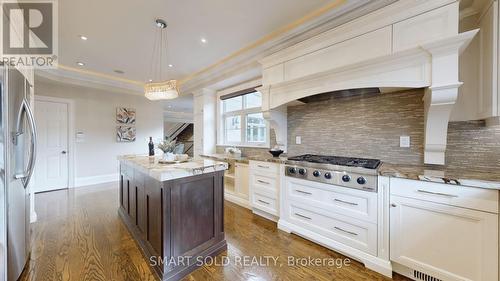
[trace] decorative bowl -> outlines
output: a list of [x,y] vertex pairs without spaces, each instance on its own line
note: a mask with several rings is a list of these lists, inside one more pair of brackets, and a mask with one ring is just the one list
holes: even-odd
[[280,155],[285,151],[281,150],[269,150],[269,154],[270,152],[273,156],[274,157],[279,157],[279,155]]

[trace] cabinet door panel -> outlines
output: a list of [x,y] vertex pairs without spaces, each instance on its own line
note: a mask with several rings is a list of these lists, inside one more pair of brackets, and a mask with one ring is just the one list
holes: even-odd
[[129,192],[128,205],[129,203],[128,213],[131,218],[131,221],[135,224],[137,224],[137,213],[136,203],[137,205],[136,199],[136,195],[137,191],[136,187],[135,182],[134,180],[129,179]]
[[419,200],[391,195],[390,226],[390,254],[391,260],[414,269],[420,270],[437,278],[444,280],[498,280],[498,215]]
[[498,53],[498,1],[493,1],[492,5],[491,5],[481,19],[480,24],[480,31],[479,35],[480,45],[480,64],[479,103],[479,118],[486,118],[498,115],[497,101],[498,101],[497,85],[498,77],[498,63],[497,59]]
[[120,174],[119,192],[119,197],[120,205],[123,209],[124,207],[124,175],[122,174]]
[[122,205],[127,214],[128,214],[129,210],[129,194],[130,182],[129,178],[125,175],[123,175],[123,180],[122,199]]
[[147,220],[146,225],[147,230],[146,233],[147,240],[152,248],[156,253],[154,254],[158,255],[163,256],[163,234],[162,230],[163,226],[163,189],[160,182],[148,177],[146,180],[146,216]]
[[238,163],[236,164],[235,165],[235,188],[236,194],[240,197],[248,200],[249,196],[249,184],[248,165]]
[[145,207],[146,209],[145,203],[146,199],[144,198],[146,197],[144,181],[144,176],[136,171],[134,175],[134,179],[136,194],[136,224],[138,228],[145,238],[147,222],[146,224],[146,215],[145,217],[146,212]]

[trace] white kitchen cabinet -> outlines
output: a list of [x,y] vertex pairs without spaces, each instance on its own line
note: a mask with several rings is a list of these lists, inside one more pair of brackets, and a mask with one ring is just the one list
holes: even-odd
[[457,121],[476,120],[485,119],[493,124],[498,124],[500,115],[500,100],[498,91],[500,82],[498,69],[500,64],[499,57],[500,53],[499,22],[500,10],[498,0],[488,0],[480,2],[484,4],[479,9],[478,14],[467,17],[461,20],[462,31],[480,28],[478,35],[460,57],[460,79],[465,84],[461,87],[459,97],[452,114],[452,120]]
[[475,204],[480,201],[489,202],[495,201],[498,206],[498,191],[478,189],[477,193],[471,192],[471,188],[418,181],[391,179],[390,214],[390,257],[395,271],[418,280],[498,280],[498,207],[494,213],[476,209]]
[[240,163],[237,162],[229,164],[233,166],[226,172],[225,177],[225,199],[246,208],[250,208],[249,199],[249,187],[248,164]]
[[499,30],[498,26],[499,16],[499,10],[498,1],[493,1],[480,20],[479,26],[481,31],[479,35],[480,45],[480,72],[479,95],[479,118],[486,118],[500,116],[499,108],[498,89],[499,78],[498,75],[498,69],[499,41],[498,34]]
[[274,221],[277,221],[279,217],[279,203],[280,181],[280,165],[276,163],[257,161],[249,161],[249,196],[251,208],[254,213]]
[[385,177],[378,177],[378,183],[377,192],[372,192],[306,180],[298,178],[283,176],[282,181],[280,199],[280,216],[278,224],[279,229],[289,233],[294,233],[305,238],[363,263],[366,267],[389,277],[392,277],[392,267],[389,261],[389,206],[389,179]]

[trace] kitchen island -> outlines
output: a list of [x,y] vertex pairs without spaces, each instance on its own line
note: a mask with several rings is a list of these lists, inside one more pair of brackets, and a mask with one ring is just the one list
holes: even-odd
[[226,163],[210,160],[193,160],[188,162],[175,164],[160,164],[157,158],[145,156],[119,156],[120,166],[120,206],[118,211],[120,216],[139,246],[148,263],[161,280],[179,280],[203,264],[205,258],[214,256],[227,249],[224,233],[223,216],[224,203],[223,184],[224,170],[228,169]]

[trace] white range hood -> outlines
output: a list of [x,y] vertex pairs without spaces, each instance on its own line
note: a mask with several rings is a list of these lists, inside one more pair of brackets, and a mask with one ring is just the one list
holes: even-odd
[[444,164],[448,124],[451,111],[457,99],[458,89],[462,83],[458,80],[459,56],[479,30],[458,34],[459,14],[459,2],[451,0],[437,0],[429,1],[407,0],[394,3],[381,9],[267,57],[260,61],[263,67],[263,85],[258,89],[263,95],[263,111],[276,133],[277,143],[287,144],[286,105],[295,100],[316,94],[340,90],[377,87],[383,89],[400,88],[427,88],[424,98],[425,110],[425,143],[424,162],[430,164]]

